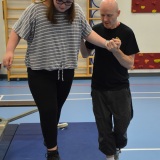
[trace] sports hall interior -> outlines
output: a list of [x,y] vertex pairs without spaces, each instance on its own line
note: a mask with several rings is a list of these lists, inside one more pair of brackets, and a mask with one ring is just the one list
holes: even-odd
[[[120,22],[126,24],[133,29],[141,52],[135,56],[135,61],[133,69],[128,70],[130,77],[129,79],[133,103],[134,115],[128,130],[128,145],[122,149],[120,160],[160,160],[160,129],[159,125],[160,109],[160,38],[159,30],[160,26],[160,2],[153,0],[142,1],[138,0],[117,0],[121,12],[118,18]],[[13,66],[10,71],[3,67],[3,57],[6,50],[6,46],[11,27],[23,11],[34,0],[0,0],[0,73],[0,160],[34,160],[35,153],[39,160],[45,159],[44,155],[45,149],[43,145],[42,135],[39,122],[39,115],[28,86],[26,68],[24,64],[24,57],[26,49],[26,43],[23,39],[16,49],[16,53],[14,59]],[[98,150],[97,130],[92,108],[91,91],[91,79],[93,67],[93,61],[94,55],[87,58],[82,58],[81,53],[78,54],[78,67],[75,72],[75,76],[70,93],[63,107],[61,116],[60,123],[68,123],[68,127],[58,129],[58,140],[60,151],[62,153],[62,160],[71,160],[75,159],[79,160],[96,160],[105,159],[104,155]],[[99,5],[101,0],[75,0],[82,8],[91,26],[100,22],[99,11]],[[85,159],[83,157],[85,154]]]

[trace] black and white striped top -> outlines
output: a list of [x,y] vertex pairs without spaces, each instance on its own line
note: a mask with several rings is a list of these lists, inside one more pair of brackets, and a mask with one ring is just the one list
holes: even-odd
[[42,3],[38,4],[33,3],[29,6],[28,6],[21,16],[18,21],[14,24],[13,29],[20,37],[26,40],[28,45],[25,60],[26,66],[34,70],[43,70],[41,69],[52,71],[50,70],[63,69],[75,69],[77,66],[78,55],[80,46],[81,38],[85,38],[90,34],[92,29],[88,23],[82,10],[79,5],[75,3],[76,16],[72,24],[69,24],[67,20],[64,19],[66,13],[57,13],[56,17],[58,22],[57,24],[51,24],[47,19],[46,15],[46,11],[47,7]]

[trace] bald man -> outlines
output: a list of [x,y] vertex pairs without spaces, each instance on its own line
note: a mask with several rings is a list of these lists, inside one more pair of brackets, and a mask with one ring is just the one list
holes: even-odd
[[[95,51],[94,62],[92,79],[91,86],[92,90],[91,93],[93,106],[93,110],[99,135],[98,139],[99,141],[99,147],[100,151],[106,155],[107,160],[118,160],[120,149],[127,145],[127,129],[133,116],[132,99],[130,89],[128,69],[132,68],[134,64],[134,60],[135,54],[139,53],[139,50],[134,33],[131,28],[119,21],[118,20],[120,13],[117,1],[113,0],[102,0],[100,4],[100,14],[102,23],[96,24],[92,29],[107,40],[112,42],[107,44],[108,46],[108,50],[102,48],[94,45],[88,42],[84,42],[90,54],[94,49]],[[111,40],[116,38],[121,40],[121,44],[120,48]]]

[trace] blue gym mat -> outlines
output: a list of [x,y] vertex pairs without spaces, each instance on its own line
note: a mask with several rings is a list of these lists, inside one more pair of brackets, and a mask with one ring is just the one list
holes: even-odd
[[[87,122],[85,123],[69,123],[69,127],[65,129],[59,129],[58,140],[59,151],[61,156],[61,160],[83,160],[81,159],[87,160],[91,160],[104,159],[105,156],[98,150],[97,133],[96,126],[94,122]],[[26,124],[20,124],[17,129],[15,133],[5,156],[4,160],[43,160],[47,159],[45,157],[46,149],[43,145],[43,138],[41,133],[40,124],[36,123],[28,123]],[[13,125],[9,125],[8,128],[10,127]],[[7,134],[6,132],[4,136]]]
[[[0,141],[0,160],[46,160],[45,156],[46,150],[45,146],[43,144],[43,138],[41,132],[40,123],[23,123],[21,124],[10,124],[8,125],[2,138]],[[95,122],[77,122],[75,123],[69,123],[68,128],[64,129],[58,129],[58,141],[59,151],[61,156],[61,160],[106,160],[105,155],[101,153],[98,149],[98,141],[97,139],[98,135]],[[158,136],[159,134],[158,130],[154,132],[153,130],[154,126],[157,125],[152,123],[152,127],[150,127],[150,130],[146,129],[144,126],[137,124],[137,129],[135,126],[131,125],[128,132],[129,137],[129,141],[127,147],[123,149],[120,155],[120,160],[160,160],[160,147],[159,149],[160,140]],[[149,127],[147,124],[147,128]],[[148,131],[152,131],[152,133]]]

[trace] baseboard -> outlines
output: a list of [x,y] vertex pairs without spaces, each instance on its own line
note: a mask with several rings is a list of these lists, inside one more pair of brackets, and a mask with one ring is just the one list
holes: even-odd
[[0,74],[0,79],[7,79],[7,74]]

